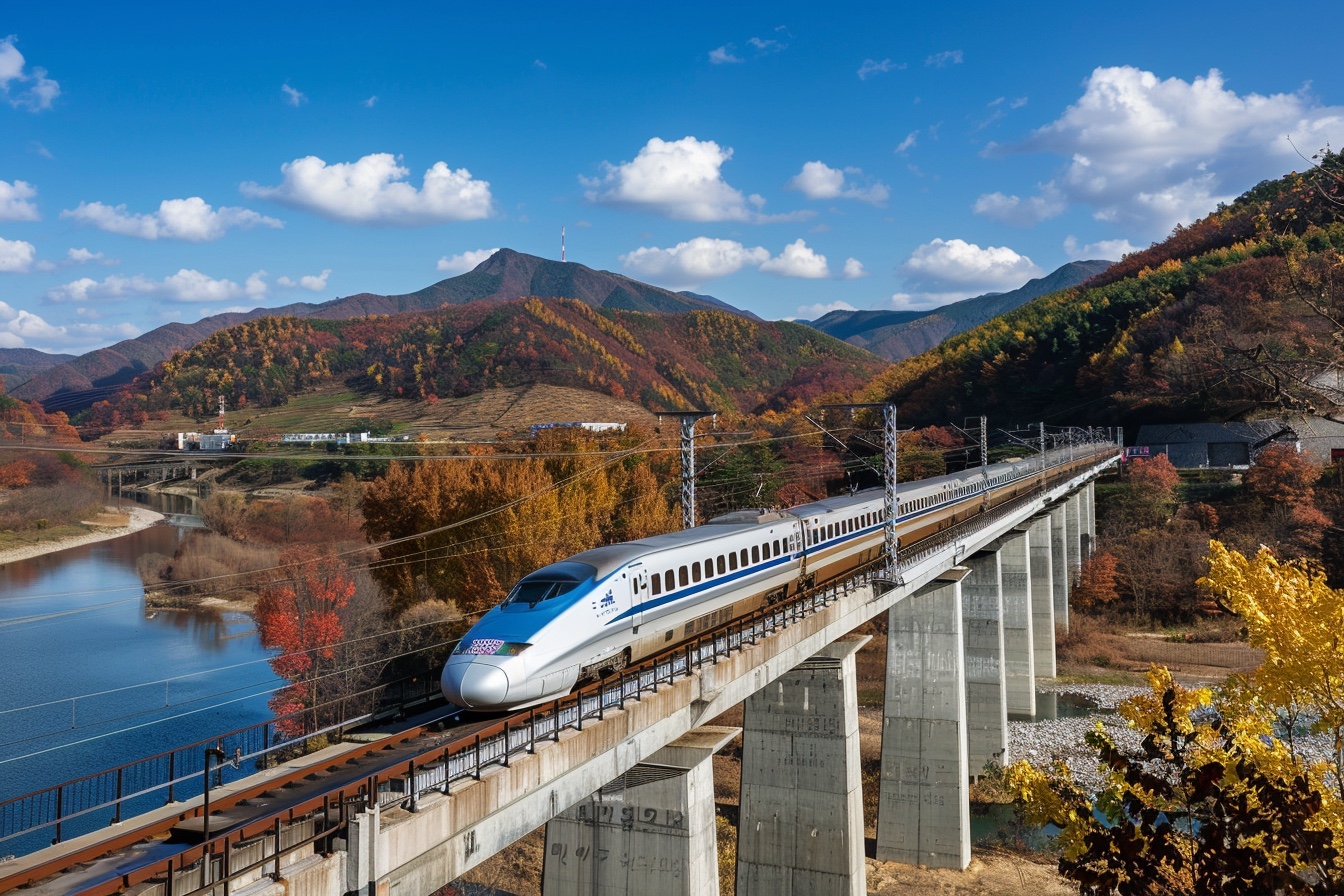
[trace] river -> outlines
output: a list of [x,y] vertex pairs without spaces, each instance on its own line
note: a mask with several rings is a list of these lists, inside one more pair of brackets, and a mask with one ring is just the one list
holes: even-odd
[[277,680],[266,662],[271,653],[261,648],[251,617],[243,613],[202,610],[147,611],[136,562],[143,554],[172,554],[185,532],[163,524],[118,538],[0,566],[0,666],[5,672],[0,690],[0,801],[270,718],[266,701]]

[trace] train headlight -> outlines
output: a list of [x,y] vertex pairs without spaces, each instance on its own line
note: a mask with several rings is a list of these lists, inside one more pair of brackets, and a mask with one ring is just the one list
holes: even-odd
[[479,639],[461,640],[452,653],[455,655],[498,656],[516,656],[520,654],[532,645],[524,642],[507,642],[500,639]]

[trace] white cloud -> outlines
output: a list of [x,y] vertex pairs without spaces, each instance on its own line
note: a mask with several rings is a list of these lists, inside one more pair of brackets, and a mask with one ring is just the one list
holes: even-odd
[[1067,255],[1073,259],[1097,259],[1117,261],[1125,255],[1138,251],[1139,247],[1134,246],[1124,239],[1104,240],[1084,245],[1080,245],[1074,236],[1070,235],[1064,241],[1064,248]]
[[585,199],[594,202],[645,210],[675,219],[695,221],[739,221],[757,223],[802,220],[814,214],[809,211],[767,216],[760,212],[766,200],[757,194],[747,196],[724,181],[720,168],[734,156],[732,148],[721,148],[716,142],[688,136],[676,141],[651,138],[633,160],[616,165],[604,162],[602,178],[579,178],[586,188]]
[[10,37],[0,41],[0,89],[7,89],[10,82],[16,80],[21,79],[24,67],[24,58],[14,45],[15,38]]
[[707,280],[730,275],[748,266],[759,266],[769,261],[770,253],[762,247],[746,247],[737,241],[697,237],[670,248],[642,247],[619,257],[623,267],[645,279],[673,286],[690,286]]
[[781,254],[761,264],[759,270],[780,276],[810,279],[818,279],[830,277],[830,273],[826,257],[814,251],[800,238],[785,247]]
[[362,105],[367,108],[373,108],[377,103],[380,98],[376,95],[372,95],[362,101]]
[[810,305],[797,308],[795,319],[814,321],[834,311],[853,311],[858,310],[851,305],[842,301],[830,302],[832,303]]
[[846,259],[841,275],[842,280],[859,279],[869,276],[862,263],[856,258],[851,257]]
[[896,292],[890,298],[890,305],[893,310],[925,311],[969,297],[964,293],[960,292],[944,293],[916,293]]
[[356,162],[329,164],[315,156],[307,156],[282,165],[283,183],[270,188],[247,181],[240,188],[245,195],[273,200],[339,221],[406,226],[452,221],[475,220],[488,217],[494,211],[489,182],[475,179],[466,168],[450,169],[444,161],[436,162],[424,175],[422,188],[418,189],[405,180],[410,173],[390,152],[365,155]]
[[925,61],[926,66],[931,66],[941,68],[951,65],[962,64],[964,55],[962,50],[949,50],[928,56]]
[[533,60],[532,64],[535,69],[542,70],[547,70],[548,66],[544,61],[539,58]]
[[788,188],[800,191],[809,199],[823,199],[848,198],[878,204],[886,201],[889,196],[889,187],[877,180],[862,186],[858,185],[852,178],[862,178],[862,171],[857,168],[834,169],[819,161],[809,161],[803,165],[801,171],[788,182]]
[[294,88],[287,82],[282,85],[281,90],[285,97],[285,102],[290,105],[297,107],[306,102],[307,98],[305,94]]
[[116,259],[108,259],[103,252],[94,252],[85,248],[72,248],[67,251],[67,263],[75,265],[79,265],[91,263],[97,263],[105,265],[114,265],[120,262]]
[[193,269],[182,269],[158,282],[140,275],[128,276],[112,275],[100,281],[90,278],[82,278],[49,290],[46,297],[51,301],[85,303],[103,300],[115,300],[138,297],[160,298],[184,303],[230,301],[242,298],[263,299],[268,291],[264,279],[266,271],[258,271],[249,276],[242,285],[228,279],[216,279]]
[[300,288],[315,292],[319,292],[326,289],[331,269],[325,269],[318,275],[308,275],[302,276],[296,281],[289,277],[283,276],[277,278],[277,285],[287,288]]
[[27,201],[37,196],[37,189],[25,181],[17,180],[12,183],[0,181],[0,220],[19,221],[37,221],[40,217],[36,204]]
[[1026,281],[1044,273],[1028,258],[1007,247],[982,247],[959,239],[945,240],[935,239],[918,247],[901,266],[901,271],[920,292],[926,294],[949,294],[959,298],[987,291],[1005,291],[1022,286]]
[[752,37],[748,39],[748,44],[754,48],[757,52],[758,56],[767,55],[783,51],[788,45],[776,40],[756,37]]
[[725,64],[740,63],[744,60],[735,55],[735,48],[733,44],[726,44],[710,51],[708,55],[711,64]]
[[[41,317],[21,309],[17,309],[0,300],[0,348],[34,347],[51,352],[79,352],[140,335],[141,330],[129,323],[108,325],[94,324],[78,324],[69,327],[52,325]],[[95,315],[87,315],[91,319],[97,319]]]
[[[58,82],[48,77],[45,69],[38,67],[26,68],[24,58],[15,45],[16,38],[12,36],[0,40],[0,95],[14,108],[25,108],[35,112],[48,109],[60,94],[60,87]],[[17,85],[19,89],[13,90],[11,85]]]
[[147,240],[172,239],[200,242],[219,239],[231,228],[249,229],[255,226],[284,227],[282,222],[242,207],[222,207],[217,210],[198,196],[185,199],[163,200],[157,212],[146,214],[129,214],[125,205],[111,206],[98,202],[82,202],[75,209],[62,211],[61,216],[105,231]]
[[30,270],[36,257],[36,250],[34,244],[20,240],[7,240],[0,237],[0,272],[15,273],[24,273]]
[[472,270],[500,250],[497,248],[470,250],[456,255],[441,257],[436,264],[436,270],[443,272],[463,273]]
[[894,151],[896,154],[904,154],[916,145],[919,132],[920,131],[916,130],[909,133],[897,146]]
[[1159,237],[1178,223],[1189,223],[1262,179],[1279,176],[1302,164],[1291,142],[1310,151],[1344,137],[1344,106],[1323,106],[1304,89],[1292,94],[1239,94],[1227,88],[1218,69],[1188,82],[1177,78],[1159,79],[1155,74],[1130,66],[1096,68],[1088,79],[1082,96],[1053,122],[1037,130],[1024,144],[994,151],[1038,151],[1058,154],[1068,160],[1060,175],[1047,185],[1066,201],[1090,206],[1096,219],[1143,227],[1143,236]]
[[865,59],[857,71],[857,75],[862,81],[876,74],[889,72],[895,70],[902,70],[906,68],[906,63],[897,64],[887,57],[880,61],[876,61],[872,59]]
[[974,213],[1007,223],[1022,226],[1030,226],[1063,213],[1067,208],[1067,201],[1054,184],[1041,185],[1039,195],[1025,199],[1015,195],[1006,195],[1000,192],[981,195],[973,205]]

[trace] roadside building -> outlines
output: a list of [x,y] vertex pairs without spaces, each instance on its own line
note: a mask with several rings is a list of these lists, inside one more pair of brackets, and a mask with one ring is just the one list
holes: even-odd
[[1197,423],[1145,425],[1140,427],[1133,447],[1127,450],[1127,456],[1153,456],[1163,453],[1177,469],[1244,469],[1250,466],[1256,453],[1270,443],[1285,442],[1293,444],[1300,449],[1297,431],[1278,420],[1264,420],[1245,423]]

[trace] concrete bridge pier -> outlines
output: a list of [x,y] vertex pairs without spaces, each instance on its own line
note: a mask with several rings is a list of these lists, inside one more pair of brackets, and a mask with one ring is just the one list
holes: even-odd
[[1057,675],[1052,564],[1052,546],[1050,519],[1049,515],[1040,515],[1030,521],[1028,530],[1030,559],[1031,612],[1035,675],[1039,678],[1053,678]]
[[1049,510],[1052,559],[1052,589],[1055,624],[1066,632],[1069,630],[1068,600],[1070,588],[1070,546],[1067,534],[1067,511],[1065,503],[1060,503]]
[[992,545],[999,555],[1001,574],[1004,652],[1005,698],[1007,713],[1034,717],[1036,713],[1035,686],[1036,673],[1032,608],[1032,584],[1030,572],[1030,537],[1028,529],[1020,529],[1009,533]]
[[1064,503],[1066,510],[1066,537],[1068,541],[1068,564],[1070,589],[1076,584],[1083,557],[1084,536],[1083,519],[1083,502],[1080,492],[1073,492]]
[[547,822],[542,888],[544,896],[626,896],[717,896],[719,889],[712,756],[742,731],[738,728],[705,726],[678,738],[584,800]]
[[1097,535],[1096,516],[1095,481],[1088,481],[1080,492],[1082,513],[1081,518],[1082,558],[1087,559],[1093,556],[1096,551],[1096,539]]
[[862,787],[859,750],[855,653],[870,639],[866,637],[837,640],[745,700],[736,889],[739,896],[864,896],[866,889]]
[[1007,715],[1002,586],[1000,552],[992,550],[977,553],[962,562],[971,572],[961,583],[966,701],[968,762],[971,775],[979,775],[986,764],[1007,765]]
[[970,571],[956,566],[941,577],[894,605],[888,612],[887,669],[876,843],[877,860],[964,870],[970,863],[969,780],[966,732],[966,704],[960,579]]

